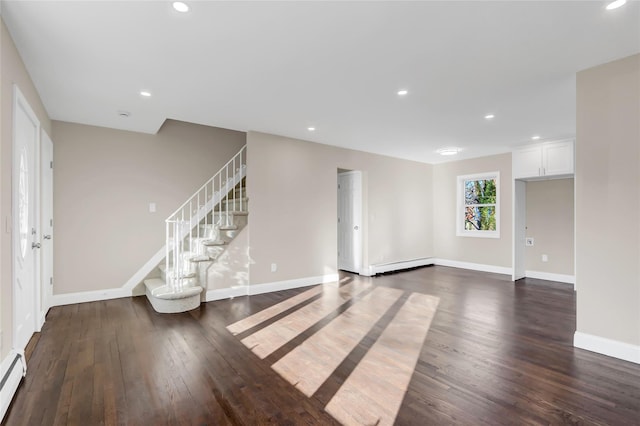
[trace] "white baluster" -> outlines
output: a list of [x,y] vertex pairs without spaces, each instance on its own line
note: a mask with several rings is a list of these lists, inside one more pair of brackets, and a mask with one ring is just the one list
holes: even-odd
[[168,282],[169,280],[170,282],[169,265],[170,243],[171,243],[170,238],[170,224],[169,220],[165,220],[165,236],[166,234],[165,243],[165,276]]
[[226,226],[229,226],[229,187],[228,189],[229,183],[229,167],[228,164],[225,172],[226,176],[225,194],[226,200],[225,210],[226,208],[225,219]]
[[173,270],[171,276],[171,280],[170,287],[173,293],[176,289],[177,278],[178,264],[178,254],[179,256],[178,249],[179,251],[177,237],[178,239],[178,222],[176,217],[173,223],[174,224],[173,247],[174,258],[173,265]]
[[185,222],[184,217],[184,207],[181,212],[180,239],[180,272],[178,277],[179,281],[179,285],[178,286],[181,291],[182,288],[182,281],[184,274],[184,238],[185,240],[184,226]]

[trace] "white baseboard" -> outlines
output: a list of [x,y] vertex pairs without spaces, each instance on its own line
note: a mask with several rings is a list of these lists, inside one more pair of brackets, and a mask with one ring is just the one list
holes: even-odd
[[417,259],[380,264],[370,265],[368,273],[361,273],[361,275],[369,276],[373,276],[377,274],[388,272],[397,271],[417,267],[430,265],[434,264],[434,258],[419,258]]
[[576,331],[574,335],[574,347],[583,349],[616,358],[635,363],[640,364],[640,346],[605,338]]
[[207,302],[226,299],[248,295],[248,286],[241,286],[239,287],[229,288],[209,290],[206,293],[205,298],[205,302]]
[[[339,281],[339,274],[329,274],[322,276],[308,277],[304,278],[277,282],[257,284],[244,287],[210,290],[205,294],[205,301],[210,301],[246,295],[253,295],[296,288]],[[131,289],[124,288],[120,288],[53,295],[51,298],[51,306],[58,306],[128,297],[132,296]]]
[[115,289],[109,289],[83,292],[60,294],[54,294],[51,299],[51,306],[60,306],[72,304],[106,300],[120,298],[131,297],[131,290],[123,288],[117,288]]
[[13,349],[2,361],[0,365],[0,382],[2,385],[0,388],[0,422],[3,420],[23,376],[25,371],[25,365],[22,359],[15,357],[19,354]]
[[435,265],[453,267],[457,268],[473,270],[485,272],[503,274],[508,275],[512,275],[512,268],[508,267],[504,267],[492,265],[481,264],[466,262],[457,261],[453,260],[443,259],[435,258],[437,259],[433,259]]
[[328,274],[328,275],[309,277],[297,279],[282,281],[267,283],[255,284],[248,286],[248,295],[254,295],[285,290],[314,285],[335,282],[339,280],[339,274]]
[[545,280],[553,281],[571,284],[575,284],[575,276],[573,275],[560,274],[543,272],[535,271],[530,271],[525,271],[525,276],[531,278]]

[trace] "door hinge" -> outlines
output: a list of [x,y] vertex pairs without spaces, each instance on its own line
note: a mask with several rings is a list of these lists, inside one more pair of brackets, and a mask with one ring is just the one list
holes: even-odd
[[339,185],[338,183],[338,189],[342,188],[341,187],[340,183]]
[[53,279],[54,278],[50,277],[50,285],[53,285]]
[[50,168],[53,169],[53,161],[50,161]]
[[341,220],[339,219],[341,218],[338,218],[338,222],[339,224]]
[[50,219],[50,225],[52,228],[53,224],[53,219]]

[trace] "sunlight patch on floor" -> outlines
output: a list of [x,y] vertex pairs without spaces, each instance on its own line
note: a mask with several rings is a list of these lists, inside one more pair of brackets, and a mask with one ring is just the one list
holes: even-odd
[[383,287],[379,287],[356,303],[304,342],[275,363],[272,368],[307,396],[312,396],[355,347],[367,334],[375,324],[399,298],[403,294],[402,290]]
[[322,297],[273,323],[242,340],[243,344],[249,348],[262,359],[265,358],[309,328],[359,293],[365,291],[371,287],[371,283],[360,284],[350,283],[338,288],[324,288]]
[[236,335],[248,330],[258,325],[267,320],[272,318],[301,303],[323,292],[323,286],[316,286],[295,296],[283,301],[235,323],[227,326],[227,330]]
[[406,293],[402,290],[386,287],[375,287],[370,293],[371,283],[352,282],[338,287],[315,287],[228,326],[228,330],[235,335],[245,332],[321,294],[320,298],[311,302],[244,338],[241,342],[263,360],[354,298],[362,297],[327,324],[273,364],[272,369],[308,397],[312,397],[365,338],[392,307],[396,313],[387,325],[378,338],[368,349],[366,353],[327,404],[325,410],[338,421],[346,425],[393,425],[412,377],[416,364],[439,302],[438,297],[417,293]]
[[439,298],[414,292],[408,299],[382,334],[327,405],[326,411],[337,420],[346,425],[393,425],[406,391],[408,387],[423,344],[438,304]]

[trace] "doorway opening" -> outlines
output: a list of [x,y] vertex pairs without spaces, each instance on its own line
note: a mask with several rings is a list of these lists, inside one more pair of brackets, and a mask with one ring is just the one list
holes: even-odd
[[527,277],[575,284],[575,233],[574,180],[572,176],[552,179],[514,179],[513,196],[513,281]]

